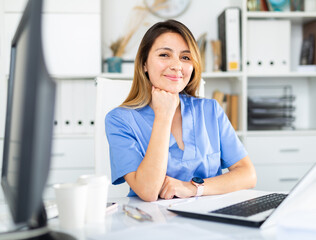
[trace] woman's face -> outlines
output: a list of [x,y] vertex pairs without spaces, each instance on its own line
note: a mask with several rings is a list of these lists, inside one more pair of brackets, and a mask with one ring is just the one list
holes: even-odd
[[182,91],[186,86],[190,80],[193,69],[193,65],[189,48],[187,44],[180,34],[176,33],[169,32],[161,35],[156,39],[154,43],[149,52],[147,60],[144,67],[145,72],[148,72],[149,78],[152,84],[157,88],[173,93],[178,93]]

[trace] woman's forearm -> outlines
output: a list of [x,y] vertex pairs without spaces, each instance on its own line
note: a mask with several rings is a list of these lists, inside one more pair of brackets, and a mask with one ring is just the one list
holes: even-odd
[[131,187],[139,197],[146,201],[153,201],[157,200],[160,191],[164,181],[166,174],[168,159],[168,155],[170,135],[172,120],[172,118],[165,117],[161,117],[157,116],[154,121],[151,136],[145,156],[138,168],[136,172],[129,173],[125,176],[125,180],[128,182]]
[[203,195],[209,195],[222,194],[239,190],[243,189],[247,189],[255,187],[257,179],[255,169],[248,156],[245,157],[228,169],[231,170],[226,173],[212,178],[204,179],[205,182],[204,193]]

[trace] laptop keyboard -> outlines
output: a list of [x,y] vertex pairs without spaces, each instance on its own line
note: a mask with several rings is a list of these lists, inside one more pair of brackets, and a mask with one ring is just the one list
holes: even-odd
[[282,194],[272,193],[274,194],[270,194],[256,198],[241,202],[227,207],[212,211],[209,213],[216,213],[230,215],[246,217],[250,216],[278,207],[283,200],[287,197],[287,194]]

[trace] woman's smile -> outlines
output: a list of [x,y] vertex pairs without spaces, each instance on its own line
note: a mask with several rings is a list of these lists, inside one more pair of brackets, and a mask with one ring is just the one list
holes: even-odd
[[172,81],[176,81],[174,82],[181,81],[183,79],[182,75],[174,75],[168,74],[163,76],[167,77],[166,78]]

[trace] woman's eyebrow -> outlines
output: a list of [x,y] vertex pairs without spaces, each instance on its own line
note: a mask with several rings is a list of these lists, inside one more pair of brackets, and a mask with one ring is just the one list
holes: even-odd
[[166,47],[160,47],[162,48],[157,48],[156,51],[163,50],[165,50],[173,52],[174,51],[170,48]]
[[[163,48],[158,48],[154,51],[165,50],[169,51],[174,52],[174,50],[168,47],[161,47]],[[190,50],[184,50],[182,51],[180,52],[182,53],[190,53]]]

